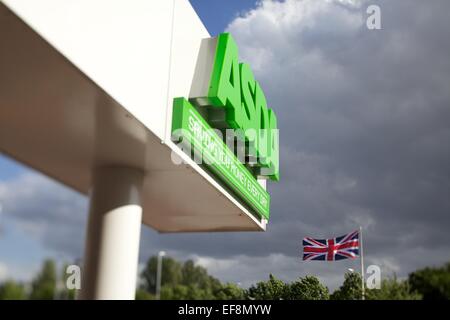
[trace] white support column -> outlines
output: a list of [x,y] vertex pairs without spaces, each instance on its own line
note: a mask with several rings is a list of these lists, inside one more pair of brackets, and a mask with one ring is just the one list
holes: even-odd
[[141,193],[144,173],[135,169],[123,167],[103,167],[95,170],[93,177],[93,187],[91,192],[89,216],[85,248],[84,267],[81,274],[82,280],[80,299],[135,299],[135,293],[137,276],[140,233],[142,216]]

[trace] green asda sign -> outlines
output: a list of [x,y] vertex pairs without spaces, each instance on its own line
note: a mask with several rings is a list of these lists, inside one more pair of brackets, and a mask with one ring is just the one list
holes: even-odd
[[[183,98],[175,98],[173,106],[172,138],[184,148],[188,147],[191,156],[201,157],[203,165],[224,183],[258,215],[262,218],[269,219],[270,196],[259,184],[255,177],[262,177],[277,181],[279,180],[279,139],[276,114],[272,110],[267,108],[267,102],[259,83],[255,80],[249,65],[244,63],[239,63],[237,45],[230,34],[224,33],[211,40],[215,41],[215,53],[209,77],[209,85],[200,96],[187,100]],[[234,137],[243,147],[237,150],[232,150],[223,142],[222,133],[231,129],[237,133]],[[236,155],[238,151],[244,152],[244,157]]]
[[201,157],[202,163],[218,177],[223,181],[242,199],[253,209],[268,220],[269,214],[270,196],[260,185],[244,164],[240,163],[234,154],[199,113],[192,104],[183,98],[176,98],[174,101],[174,110],[172,127],[174,132],[173,136],[182,143],[187,143],[189,147],[183,149],[190,150],[196,153],[197,159]]

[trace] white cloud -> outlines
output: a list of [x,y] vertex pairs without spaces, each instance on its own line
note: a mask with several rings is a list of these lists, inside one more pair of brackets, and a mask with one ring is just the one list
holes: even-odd
[[3,258],[5,262],[0,262],[0,282],[10,279],[14,279],[15,281],[24,282],[30,282],[33,278],[38,272],[40,270],[42,261],[27,261],[26,263],[22,262],[14,261],[15,262],[5,261],[8,259]]
[[258,73],[273,72],[275,66],[281,63],[306,64],[328,68],[331,74],[339,73],[336,65],[327,63],[320,55],[320,51],[312,50],[303,42],[302,35],[315,37],[339,35],[346,33],[353,36],[365,23],[360,11],[352,10],[360,5],[360,1],[344,1],[332,0],[328,1],[306,0],[301,1],[295,0],[287,0],[283,2],[266,0],[259,3],[257,7],[244,15],[233,20],[227,28],[234,36],[241,45],[239,46],[242,59],[251,63],[253,69]]
[[3,281],[8,278],[9,274],[7,266],[3,263],[0,262],[0,282]]
[[87,214],[87,199],[78,193],[40,174],[33,172],[27,172],[12,179],[0,182],[0,203],[2,203],[2,213],[4,222],[9,222],[29,237],[37,240],[56,253],[61,254],[66,254],[70,257],[74,255],[80,255],[84,236],[85,223]]

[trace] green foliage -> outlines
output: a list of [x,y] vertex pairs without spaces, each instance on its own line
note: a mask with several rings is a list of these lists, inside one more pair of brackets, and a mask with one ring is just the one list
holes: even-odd
[[[172,258],[168,257],[163,257],[162,270],[161,286],[168,286],[173,287],[181,283],[182,276],[181,269],[182,268],[181,264]],[[143,280],[145,289],[152,294],[156,294],[156,284],[157,258],[156,256],[152,256],[148,261],[144,270],[141,275]]]
[[334,292],[330,297],[330,299],[335,300],[360,300],[362,297],[362,281],[360,273],[351,272],[347,272],[344,277],[344,282],[341,287]]
[[303,278],[300,278],[296,281],[290,284],[288,287],[287,293],[285,297],[290,300],[329,300],[329,295],[328,288],[322,285],[317,277],[311,276],[307,276]]
[[434,268],[425,268],[412,273],[409,276],[409,281],[412,290],[416,291],[422,295],[424,300],[446,300],[450,299],[450,262],[442,267]]
[[[365,298],[369,300],[416,300],[421,299],[421,295],[414,291],[411,287],[408,281],[400,281],[395,277],[388,279],[384,279],[381,283],[381,289],[365,289]],[[359,273],[350,272],[345,274],[345,279],[343,285],[331,295],[331,299],[336,300],[359,300],[362,296],[362,288],[361,277]]]
[[[289,284],[278,279],[271,274],[268,281],[259,282],[245,290],[234,284],[230,283],[223,284],[217,279],[209,275],[206,269],[200,266],[196,266],[193,261],[189,260],[183,263],[168,257],[163,260],[162,268],[163,270],[162,279],[161,298],[169,300],[185,300],[189,299],[198,300],[210,299],[227,300],[240,300],[244,299],[259,300],[263,299],[272,300],[284,299],[289,300],[361,300],[361,277],[359,273],[346,273],[343,284],[330,296],[327,288],[320,283],[319,279],[313,276],[307,276]],[[422,298],[427,299],[450,299],[450,262],[443,266],[438,268],[427,268],[419,270],[410,274],[408,280],[399,280],[395,277],[382,280],[380,289],[366,289],[366,299],[375,300],[417,300]],[[57,272],[55,262],[51,260],[45,260],[41,269],[30,284],[31,291],[28,296],[24,285],[11,280],[0,283],[0,300],[11,299],[15,300],[24,299],[74,299],[76,290],[68,290],[64,288],[57,289]],[[156,272],[157,257],[150,257],[142,273],[143,286],[136,291],[136,300],[155,300]],[[65,266],[62,271],[61,278],[64,283],[67,279]]]
[[[185,300],[190,299],[194,300],[211,299],[217,299],[217,295],[224,296],[230,295],[243,296],[243,292],[237,293],[229,288],[224,288],[219,280],[209,275],[206,269],[200,266],[196,266],[191,259],[183,263],[177,261],[169,257],[165,257],[162,262],[161,298],[165,300]],[[153,256],[148,261],[145,268],[141,274],[144,284],[142,288],[151,294],[155,294],[156,284],[157,257]]]
[[192,285],[187,286],[185,285],[177,285],[173,287],[164,286],[161,291],[161,299],[166,300],[211,300],[216,298],[211,291],[199,288],[198,286]]
[[177,285],[173,286],[163,286],[161,290],[161,299],[164,300],[184,300],[189,299],[189,291],[187,286],[181,285]]
[[200,266],[195,266],[193,260],[188,260],[183,264],[181,272],[182,272],[182,279],[181,284],[188,286],[197,286],[202,289],[214,291],[216,289],[220,288],[221,284],[220,281],[208,275],[207,270]]
[[56,278],[57,280],[55,262],[49,259],[44,261],[42,269],[32,282],[32,289],[30,297],[31,299],[44,300],[50,300],[54,299],[55,295],[56,287]]
[[398,281],[395,276],[394,278],[382,280],[380,289],[370,289],[365,292],[366,299],[373,300],[419,300],[422,298],[421,295],[413,291],[408,281]]
[[245,299],[258,300],[325,300],[329,299],[329,293],[327,288],[321,284],[317,277],[311,276],[307,276],[303,278],[300,278],[296,281],[290,284],[285,283],[271,275],[270,276],[269,280],[265,282],[259,282],[245,291]]
[[257,300],[280,300],[285,299],[287,294],[289,290],[289,286],[284,283],[284,282],[280,280],[275,278],[271,273],[267,282],[259,282],[255,285],[250,287],[245,293],[246,299]]
[[245,298],[245,292],[241,288],[236,285],[231,283],[228,283],[221,286],[214,293],[215,299],[220,300],[244,300]]
[[154,300],[155,298],[156,297],[145,290],[143,289],[138,289],[136,292],[135,299],[138,300]]
[[0,285],[0,300],[23,300],[27,298],[27,296],[24,287],[20,284],[12,280],[7,280],[9,281],[6,281]]
[[195,266],[193,261],[192,260],[188,260],[183,264],[181,268],[181,272],[182,284],[185,285],[197,284],[198,286],[203,287],[207,286],[208,277],[207,272],[205,268],[199,266]]

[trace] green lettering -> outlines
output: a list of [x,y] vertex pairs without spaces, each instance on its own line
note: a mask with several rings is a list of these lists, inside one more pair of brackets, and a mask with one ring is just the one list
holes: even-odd
[[217,40],[215,57],[206,100],[211,104],[208,110],[208,120],[213,127],[223,129],[229,128],[243,132],[236,135],[238,139],[245,140],[247,160],[253,168],[255,174],[279,181],[279,140],[276,115],[273,111],[267,108],[267,102],[264,94],[258,82],[256,81],[249,65],[238,61],[238,48],[230,33],[219,34]]
[[[240,66],[241,88],[242,104],[241,108],[243,115],[240,117],[241,123],[238,123],[239,127],[243,129],[251,129],[258,128],[259,123],[256,120],[256,112],[254,100],[256,83],[252,72],[249,65],[245,63],[241,63]],[[245,135],[246,140],[251,143],[255,143],[256,137],[253,133],[252,135],[252,130],[246,130]]]
[[235,129],[239,128],[238,123],[243,121],[240,118],[242,114],[241,109],[241,103],[240,80],[238,58],[238,48],[233,38],[228,33],[224,33],[218,36],[215,60],[208,93],[209,102],[210,100],[215,107],[226,107],[226,122],[230,127]]

